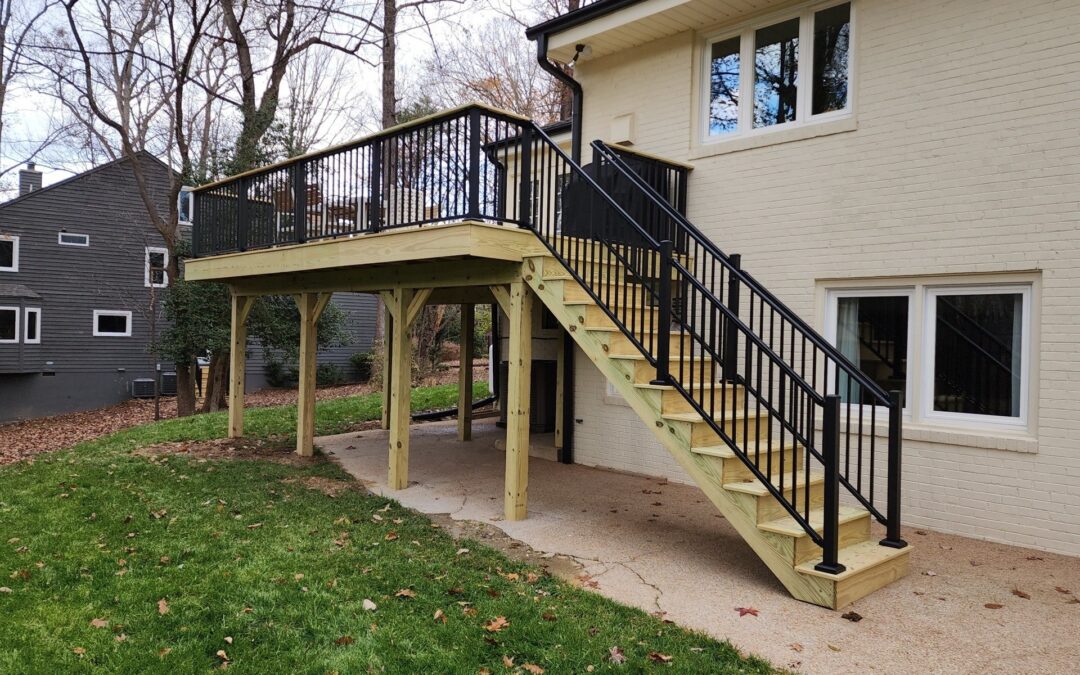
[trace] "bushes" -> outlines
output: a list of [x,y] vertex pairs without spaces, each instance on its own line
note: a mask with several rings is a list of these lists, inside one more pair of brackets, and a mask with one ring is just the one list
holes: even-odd
[[[297,386],[299,377],[298,367],[294,365],[287,365],[275,359],[270,359],[265,366],[265,375],[267,383],[272,387],[279,388],[293,388]],[[343,384],[349,381],[344,370],[336,364],[326,363],[318,365],[316,372],[316,386],[333,386]]]
[[350,362],[355,369],[359,381],[366,383],[371,380],[373,370],[374,352],[358,352],[353,354],[350,358]]

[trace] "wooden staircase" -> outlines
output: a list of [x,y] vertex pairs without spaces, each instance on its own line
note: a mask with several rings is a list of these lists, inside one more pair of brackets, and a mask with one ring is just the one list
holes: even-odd
[[[839,561],[845,569],[837,575],[815,569],[823,551],[738,455],[697,412],[681,392],[670,386],[652,384],[657,370],[601,308],[561,262],[549,254],[526,257],[523,274],[530,287],[647,426],[795,598],[836,610],[908,574],[911,547],[891,548],[871,539],[871,513],[857,506],[841,505],[839,521]],[[692,361],[696,373],[705,372],[697,387],[727,402],[727,408],[714,413],[714,420],[725,430],[734,424],[756,431],[741,449],[761,467],[791,466],[804,461],[803,450],[794,443],[765,443],[766,416],[744,411],[742,386],[719,382],[717,365],[687,353],[691,342],[672,332],[670,346],[671,370],[677,372],[679,362]],[[810,501],[809,525],[820,529],[823,520],[824,474],[819,470],[785,484],[778,475],[770,480],[789,497],[795,493]],[[601,260],[601,282],[617,283],[622,294],[629,287],[618,264]],[[603,298],[606,284],[597,283],[592,289]],[[660,325],[655,316],[649,326]]]

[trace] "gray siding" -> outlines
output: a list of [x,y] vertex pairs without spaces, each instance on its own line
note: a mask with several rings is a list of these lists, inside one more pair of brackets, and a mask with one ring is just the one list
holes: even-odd
[[[370,351],[374,341],[374,336],[376,309],[376,297],[370,294],[354,293],[335,293],[331,302],[344,312],[346,324],[345,328],[348,335],[347,344],[322,350],[317,354],[317,361],[319,365],[329,363],[338,366],[350,382],[354,380],[357,374],[350,361],[351,356],[357,352]],[[253,340],[248,349],[246,390],[253,391],[268,387],[263,350]]]

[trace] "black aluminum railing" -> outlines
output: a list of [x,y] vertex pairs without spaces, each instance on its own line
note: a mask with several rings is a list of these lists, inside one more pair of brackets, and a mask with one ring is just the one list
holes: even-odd
[[[672,324],[675,340],[691,344],[675,362],[670,359],[666,339],[651,356],[657,367],[657,379],[672,384],[754,473],[823,550],[822,570],[837,571],[840,486],[888,529],[883,545],[898,547],[906,545],[900,537],[901,402],[899,392],[886,392],[742,268],[738,255],[726,255],[632,170],[612,148],[598,141],[593,143],[594,160],[617,168],[665,214],[666,226],[655,231],[666,232],[657,244],[663,278],[671,278],[680,297],[658,307],[661,325]],[[810,523],[810,511],[817,508],[811,483],[818,466],[825,473],[824,522],[819,529]],[[745,394],[738,401],[735,387],[709,387],[717,365],[725,382],[742,387]],[[674,242],[686,240],[682,255],[667,255]],[[884,448],[878,434],[885,435]]]
[[[825,553],[821,569],[837,572],[840,488],[870,511],[889,530],[881,544],[900,547],[900,398],[885,392],[740,267],[738,256],[725,254],[685,219],[686,168],[594,142],[594,163],[587,169],[573,162],[535,123],[473,104],[392,129],[358,141],[243,174],[195,190],[194,238],[196,255],[210,255],[447,222],[476,220],[530,228],[656,370],[656,381],[677,388]],[[826,473],[824,496],[815,494],[810,484],[819,467]],[[824,507],[823,524],[811,523],[811,510]]]

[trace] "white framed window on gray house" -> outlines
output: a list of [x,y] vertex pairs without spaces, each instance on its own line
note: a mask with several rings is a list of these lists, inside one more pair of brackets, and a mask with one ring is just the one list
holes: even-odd
[[702,98],[702,142],[715,142],[832,120],[850,115],[852,107],[852,2],[814,4],[778,17],[707,37],[703,54],[702,81],[700,87]]
[[187,186],[182,186],[178,195],[178,219],[179,223],[187,225],[191,224],[193,219],[193,209],[194,205],[192,188]]
[[90,243],[90,238],[88,234],[72,233],[62,231],[58,233],[58,244],[63,246],[84,247],[89,247]]
[[0,306],[0,344],[5,344],[18,343],[19,339],[20,317],[20,308],[8,306]]
[[167,249],[159,247],[146,247],[145,252],[144,279],[144,285],[147,287],[162,288],[168,286],[168,275],[167,271],[168,259],[168,253]]
[[132,333],[132,311],[105,310],[93,310],[93,337],[130,337]]
[[[905,415],[914,422],[981,428],[1024,430],[1028,427],[1032,353],[1032,283],[987,283],[953,284],[918,283],[890,288],[845,288],[827,290],[826,337],[869,378],[886,390],[902,391]],[[836,390],[843,400],[858,400],[858,388],[841,375]]]
[[41,308],[24,308],[23,335],[23,340],[24,344],[41,344]]
[[12,235],[0,235],[0,272],[19,272],[19,237]]

